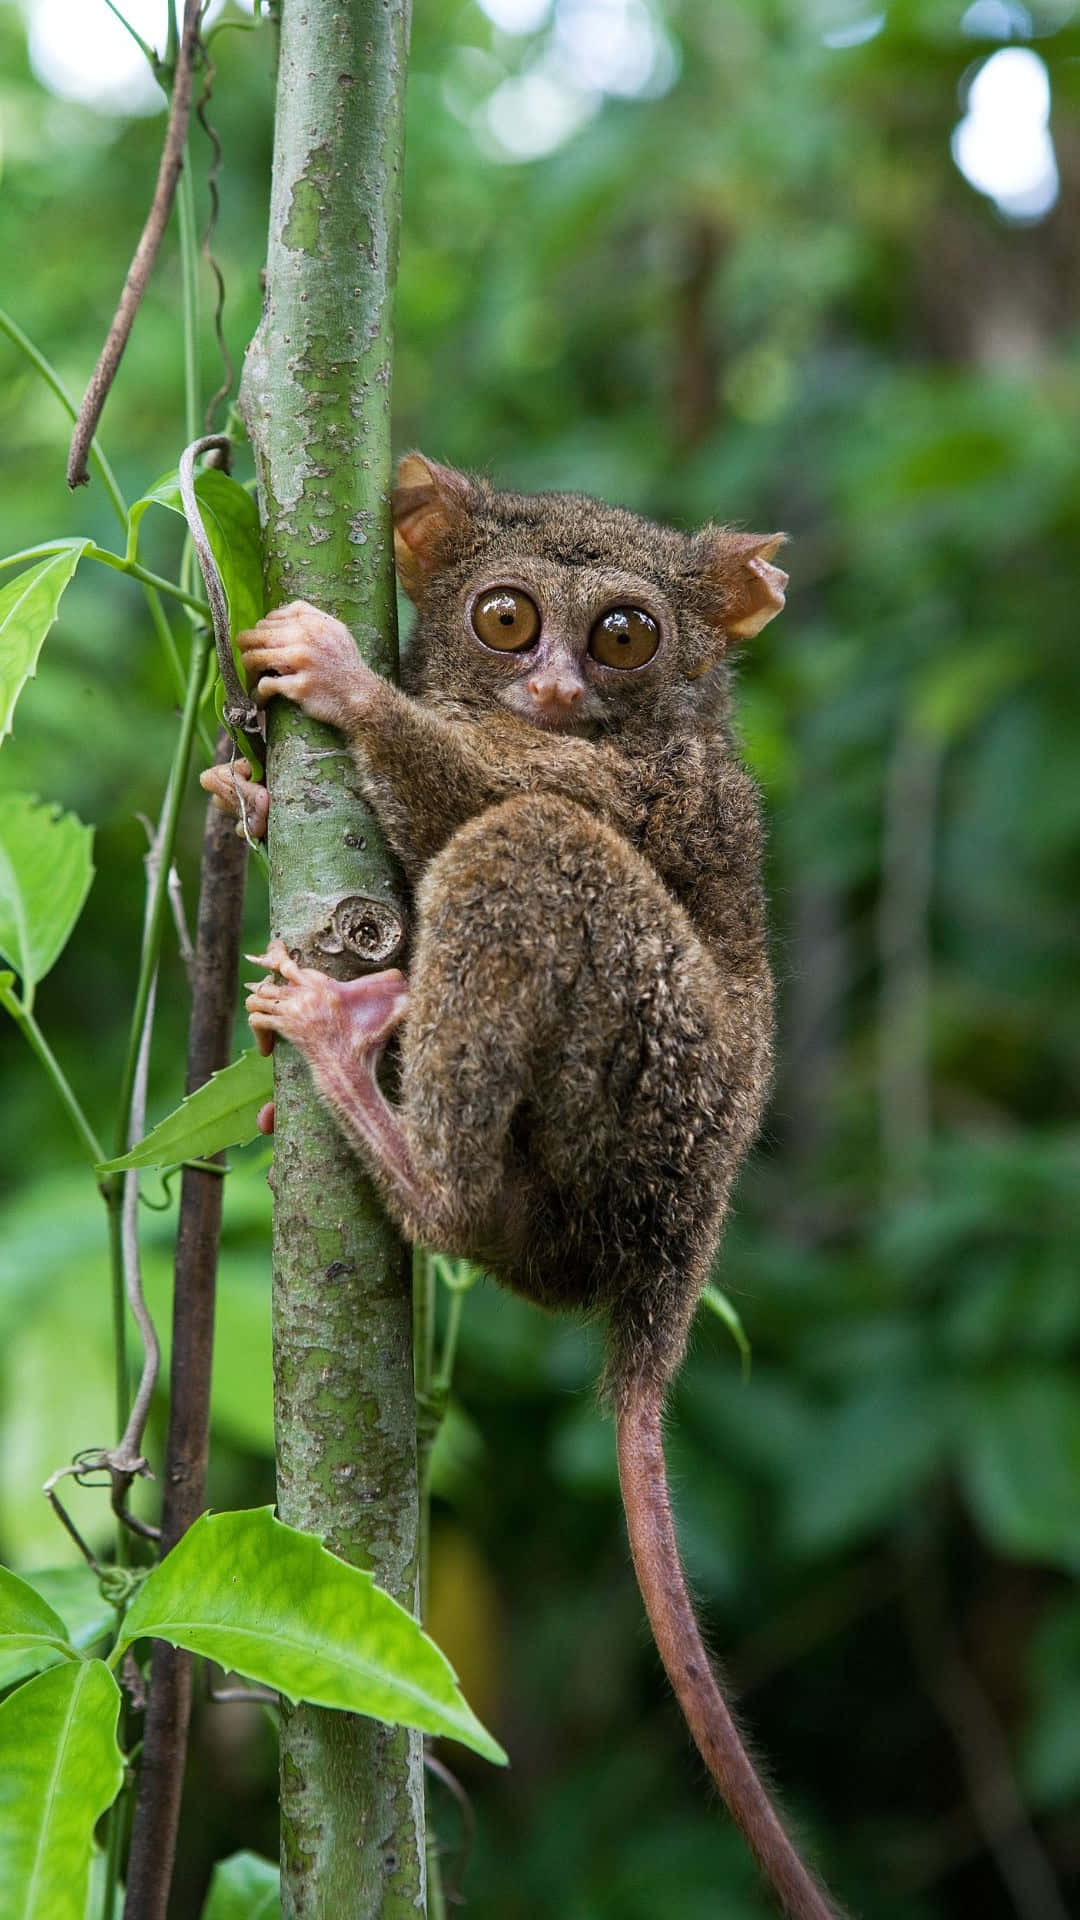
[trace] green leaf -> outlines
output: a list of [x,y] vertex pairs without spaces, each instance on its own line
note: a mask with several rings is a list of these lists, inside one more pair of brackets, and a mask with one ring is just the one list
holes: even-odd
[[[219,469],[207,469],[196,476],[195,488],[208,539],[219,568],[229,606],[231,635],[254,624],[263,612],[262,551],[257,507],[250,493]],[[157,503],[184,518],[177,476],[174,470],[161,478],[144,497],[133,505],[129,514],[128,559],[135,556],[141,519],[149,506]]]
[[115,1738],[121,1696],[112,1675],[101,1661],[55,1667],[18,1688],[0,1707],[0,1911],[6,1920],[84,1920],[95,1823],[116,1796],[123,1778],[122,1757]]
[[0,952],[21,977],[24,1001],[30,1006],[35,985],[47,974],[67,942],[87,896],[94,873],[91,853],[93,832],[72,814],[28,794],[6,794],[0,814]]
[[215,1865],[201,1920],[278,1920],[280,1912],[279,1866],[248,1851],[241,1851]]
[[1080,1382],[1066,1373],[1039,1369],[982,1383],[973,1393],[971,1414],[965,1428],[967,1489],[973,1508],[990,1540],[1009,1555],[1061,1565],[1080,1572]]
[[284,1525],[267,1509],[203,1516],[147,1578],[127,1613],[114,1659],[137,1638],[157,1637],[205,1656],[285,1695],[289,1699],[366,1714],[391,1725],[401,1724],[457,1739],[492,1761],[503,1763],[507,1757],[465,1704],[448,1661],[405,1609],[375,1585],[371,1574],[341,1562],[310,1535]]
[[98,1576],[89,1566],[81,1563],[73,1566],[50,1567],[25,1573],[21,1576],[26,1584],[59,1615],[71,1644],[80,1651],[86,1651],[114,1632],[117,1618],[116,1609],[103,1597]]
[[173,1166],[188,1160],[205,1158],[225,1148],[245,1144],[257,1136],[257,1112],[273,1095],[273,1071],[271,1058],[251,1049],[213,1076],[123,1156],[101,1164],[96,1171],[109,1172],[138,1167]]
[[125,1891],[122,1883],[113,1881],[111,1902],[106,1907],[106,1880],[109,1869],[108,1855],[101,1849],[95,1848],[92,1857],[85,1912],[86,1920],[102,1920],[107,1913],[109,1920],[122,1920],[125,1901]]
[[0,1566],[0,1687],[6,1688],[26,1675],[54,1665],[58,1660],[75,1658],[63,1620],[30,1585],[6,1568]]
[[704,1288],[701,1295],[701,1304],[719,1318],[732,1336],[741,1356],[741,1369],[744,1380],[749,1378],[751,1363],[751,1347],[739,1315],[727,1295],[710,1282]]
[[844,1404],[820,1413],[798,1459],[790,1462],[787,1492],[789,1536],[801,1553],[818,1554],[843,1548],[890,1523],[918,1497],[945,1457],[950,1436],[951,1408],[948,1395],[932,1383],[916,1386],[899,1381],[871,1385],[854,1393]]
[[63,549],[18,575],[0,591],[0,740],[11,731],[15,706],[25,682],[35,674],[42,645],[58,614],[60,600],[91,540],[79,539],[66,544]]

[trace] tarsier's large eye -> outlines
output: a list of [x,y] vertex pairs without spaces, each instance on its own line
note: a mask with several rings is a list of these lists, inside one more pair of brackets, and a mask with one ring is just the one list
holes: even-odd
[[540,615],[533,601],[519,589],[501,586],[489,590],[480,595],[472,610],[472,625],[477,636],[485,646],[501,651],[523,651],[534,643],[540,630]]
[[590,634],[589,653],[599,663],[612,668],[636,668],[648,662],[656,653],[660,640],[660,628],[654,619],[642,609],[628,606],[611,609],[596,622]]

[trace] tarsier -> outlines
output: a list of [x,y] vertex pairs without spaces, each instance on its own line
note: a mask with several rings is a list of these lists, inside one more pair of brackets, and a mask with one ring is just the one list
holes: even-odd
[[[581,496],[508,494],[413,454],[403,459],[392,499],[398,572],[418,611],[401,691],[363,665],[344,625],[301,601],[269,614],[239,640],[258,700],[285,697],[341,731],[414,895],[415,924],[408,980],[397,969],[341,983],[296,963],[276,940],[263,958],[273,971],[251,991],[247,1009],[260,1045],[292,1041],[406,1237],[473,1261],[545,1308],[606,1310],[609,1333],[605,1389],[616,1416],[619,1471],[635,1568],[660,1654],[701,1755],[787,1913],[796,1920],[826,1920],[835,1911],[798,1856],[743,1747],[705,1653],[679,1562],[662,1451],[661,1408],[716,1248],[733,1178],[757,1128],[769,1077],[772,1000],[760,876],[761,834],[756,788],[737,760],[730,731],[727,648],[756,633],[782,608],[787,577],[772,561],[782,538],[711,528],[691,537]],[[400,1050],[397,1101],[385,1098],[376,1071],[394,1029]],[[240,780],[248,820],[265,827],[265,791]],[[234,778],[222,768],[202,777],[226,805],[237,806]]]

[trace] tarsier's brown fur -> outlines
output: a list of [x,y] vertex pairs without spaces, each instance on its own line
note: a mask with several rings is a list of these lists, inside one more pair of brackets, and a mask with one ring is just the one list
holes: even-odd
[[[320,1088],[409,1238],[477,1261],[545,1308],[605,1310],[609,1329],[608,1392],[616,1415],[620,1472],[635,1566],[661,1655],[701,1753],[787,1912],[797,1920],[824,1920],[834,1911],[794,1850],[739,1740],[708,1663],[685,1587],[671,1519],[661,1441],[661,1405],[716,1249],[731,1184],[758,1125],[769,1078],[772,996],[765,937],[758,797],[732,746],[726,652],[731,641],[755,633],[783,603],[784,574],[770,562],[780,539],[710,529],[690,537],[581,496],[504,494],[412,454],[403,462],[393,503],[400,573],[418,611],[400,692],[364,667],[342,625],[300,602],[269,616],[240,641],[262,700],[282,693],[345,734],[370,800],[413,888],[416,919],[408,982],[395,972],[340,985],[292,961],[278,942],[265,956],[276,971],[254,990],[248,1008],[263,1045],[282,1034],[305,1052]],[[654,657],[628,670],[592,658],[589,635],[609,609],[643,609],[659,637]],[[540,630],[523,652],[483,645],[473,624],[489,590],[532,603]],[[399,1096],[391,1108],[374,1079],[381,1048],[399,1025]]]

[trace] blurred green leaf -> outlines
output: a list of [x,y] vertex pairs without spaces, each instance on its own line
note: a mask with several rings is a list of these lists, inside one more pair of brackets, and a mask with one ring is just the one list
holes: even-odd
[[947,1394],[923,1384],[897,1385],[886,1380],[856,1391],[843,1406],[819,1412],[812,1438],[791,1468],[786,1491],[788,1536],[799,1551],[819,1553],[844,1547],[893,1522],[897,1509],[921,1491],[944,1461],[951,1427],[951,1408]]
[[1080,1382],[1074,1374],[1046,1369],[1009,1373],[970,1388],[970,1413],[965,1425],[963,1452],[964,1480],[975,1515],[991,1540],[1005,1553],[1080,1571]]
[[336,1558],[311,1536],[280,1523],[269,1509],[201,1517],[146,1579],[125,1617],[118,1652],[140,1637],[157,1637],[204,1655],[296,1701],[301,1699],[454,1738],[493,1762],[504,1763],[506,1755],[475,1718],[461,1696],[447,1661],[403,1607],[375,1585],[371,1575]]
[[279,1867],[249,1851],[241,1851],[215,1865],[205,1906],[202,1911],[202,1920],[278,1920],[280,1911]]
[[1035,1698],[1033,1715],[1024,1732],[1021,1751],[1022,1776],[1026,1790],[1039,1810],[1063,1809],[1080,1794],[1080,1596],[1074,1592],[1063,1597],[1040,1624],[1035,1635],[1030,1665]]
[[111,1673],[101,1661],[55,1667],[20,1686],[0,1706],[0,1910],[7,1920],[84,1920],[95,1823],[116,1796],[123,1778],[122,1757],[115,1738],[121,1696]]
[[257,1136],[257,1113],[273,1092],[273,1059],[250,1048],[227,1067],[214,1073],[208,1082],[188,1097],[125,1155],[98,1166],[99,1173],[139,1167],[173,1166],[188,1160],[206,1158],[227,1147],[246,1144]]
[[0,810],[0,951],[20,976],[23,1000],[30,1006],[36,984],[46,975],[64,947],[82,909],[94,875],[91,853],[94,830],[83,825],[74,814],[25,794],[8,793]]
[[11,730],[16,703],[26,681],[35,674],[41,647],[57,617],[61,598],[91,540],[85,539],[68,542],[62,550],[19,574],[0,590],[0,742]]

